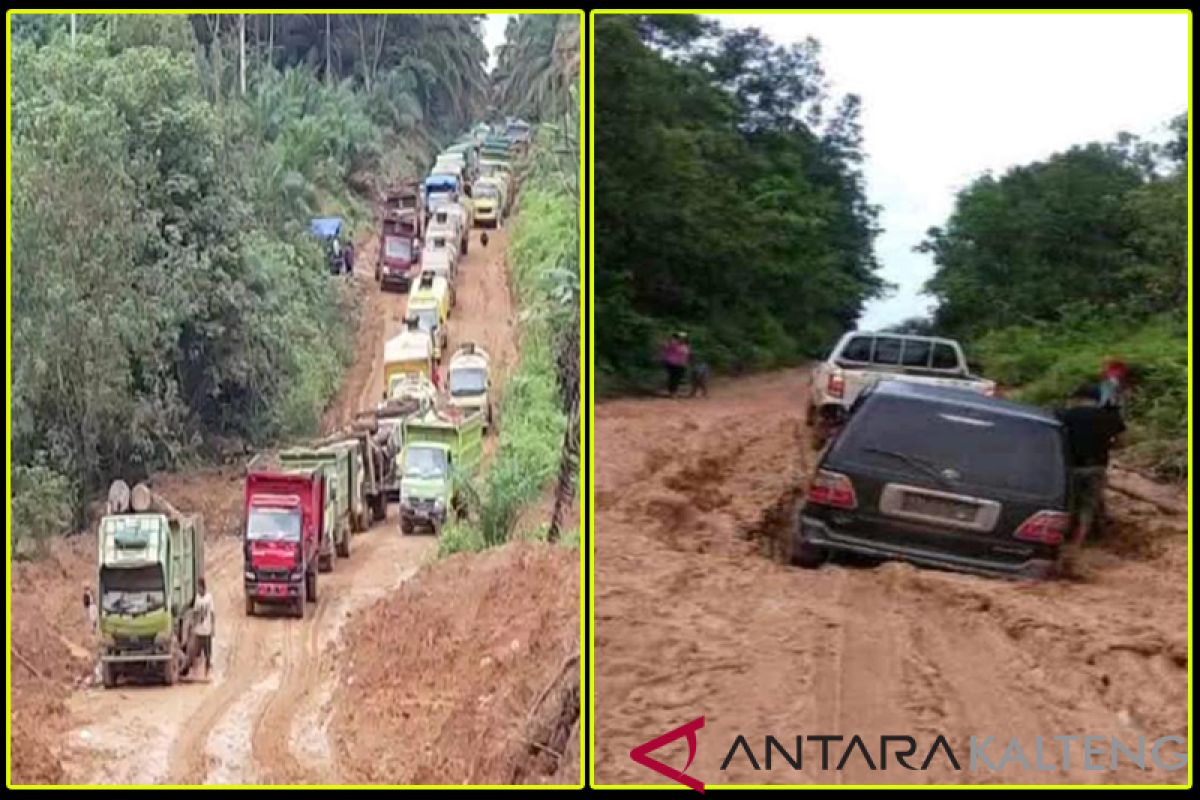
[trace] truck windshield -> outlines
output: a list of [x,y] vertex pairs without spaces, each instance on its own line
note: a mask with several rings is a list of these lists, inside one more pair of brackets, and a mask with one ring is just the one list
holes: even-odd
[[498,189],[494,186],[490,185],[477,185],[475,189],[475,195],[477,199],[497,199],[499,195]]
[[481,394],[486,390],[487,372],[481,368],[457,368],[450,371],[449,376],[449,391],[454,396],[467,396]]
[[446,451],[437,448],[410,447],[406,452],[404,462],[404,477],[425,479],[442,477],[447,473]]
[[411,241],[407,239],[395,237],[387,237],[385,241],[385,257],[396,259],[410,259],[412,255],[412,250]]
[[101,606],[105,613],[138,616],[163,608],[165,604],[165,595],[163,574],[160,565],[153,564],[145,566],[132,568],[120,568],[106,567],[102,568],[100,578]]
[[437,326],[437,309],[429,308],[419,310],[414,312],[414,316],[416,317],[419,329],[423,331],[433,331]]
[[301,534],[301,511],[297,508],[270,508],[256,507],[251,510],[247,524],[246,536],[249,541],[299,541]]

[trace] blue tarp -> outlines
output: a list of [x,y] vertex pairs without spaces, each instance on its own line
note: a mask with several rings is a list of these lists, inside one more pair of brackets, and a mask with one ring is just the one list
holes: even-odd
[[334,237],[340,234],[343,222],[341,218],[334,217],[332,218],[314,218],[311,222],[311,232],[318,237],[326,239]]
[[425,180],[425,187],[427,191],[432,190],[456,190],[458,187],[458,180],[455,176],[449,175],[432,175]]

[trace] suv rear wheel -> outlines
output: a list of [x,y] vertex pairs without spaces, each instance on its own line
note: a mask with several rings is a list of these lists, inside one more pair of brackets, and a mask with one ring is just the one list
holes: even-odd
[[815,545],[804,540],[801,535],[797,535],[793,543],[790,558],[792,564],[807,569],[814,569],[820,567],[828,558],[829,553],[825,548]]

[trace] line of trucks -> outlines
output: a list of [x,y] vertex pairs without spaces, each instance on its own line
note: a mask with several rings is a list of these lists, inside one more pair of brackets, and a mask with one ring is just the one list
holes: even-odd
[[[472,217],[451,210],[462,198],[444,197],[429,180],[413,201],[414,216],[385,212],[380,254],[387,253],[389,231],[407,230],[419,266],[425,255],[447,252],[445,272],[441,255],[427,261],[410,293],[403,332],[385,343],[383,398],[377,407],[360,412],[349,426],[321,439],[250,459],[245,475],[242,535],[245,614],[255,615],[265,606],[280,607],[298,618],[319,595],[319,575],[334,570],[337,560],[352,557],[353,537],[386,517],[388,502],[398,502],[401,533],[425,531],[438,535],[450,516],[466,514],[469,484],[481,461],[484,436],[494,421],[490,399],[490,357],[484,349],[467,341],[449,356],[445,392],[439,393],[436,367],[441,363],[452,282],[458,268],[459,225]],[[124,677],[155,677],[170,685],[189,671],[197,655],[194,604],[204,572],[204,528],[200,515],[184,514],[143,483],[131,489],[122,481],[115,481],[98,531],[100,664],[104,686],[113,687]],[[528,142],[528,125],[509,119],[504,137],[492,134],[492,126],[477,125],[463,154],[458,181],[502,187],[501,199],[482,219],[498,225],[508,209],[510,157]],[[440,156],[430,179],[444,177],[447,161]],[[503,164],[503,169],[484,174],[482,168]],[[419,236],[430,241],[422,253]]]

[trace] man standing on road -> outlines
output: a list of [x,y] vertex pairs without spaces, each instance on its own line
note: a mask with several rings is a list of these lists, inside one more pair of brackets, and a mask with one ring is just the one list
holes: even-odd
[[1098,387],[1084,386],[1076,390],[1072,395],[1067,409],[1059,414],[1064,425],[1068,442],[1072,486],[1073,508],[1076,518],[1076,527],[1067,546],[1067,562],[1074,559],[1085,538],[1102,532],[1104,509],[1103,495],[1110,451],[1125,428],[1119,412],[1115,406],[1100,404],[1100,393]]
[[196,617],[195,631],[200,652],[204,656],[205,672],[206,681],[210,671],[212,656],[212,640],[215,615],[213,597],[208,593],[205,578],[200,578],[199,583],[199,592],[194,603],[194,610]]
[[344,253],[344,272],[348,274],[353,272],[354,260],[354,247],[352,242],[348,241],[345,246]]
[[690,348],[687,342],[688,336],[686,332],[681,331],[672,335],[664,347],[662,355],[662,361],[667,373],[667,387],[669,396],[675,396],[687,372],[690,359]]
[[83,591],[83,604],[88,625],[90,631],[94,636],[98,631],[98,606],[91,590],[89,586],[85,585]]

